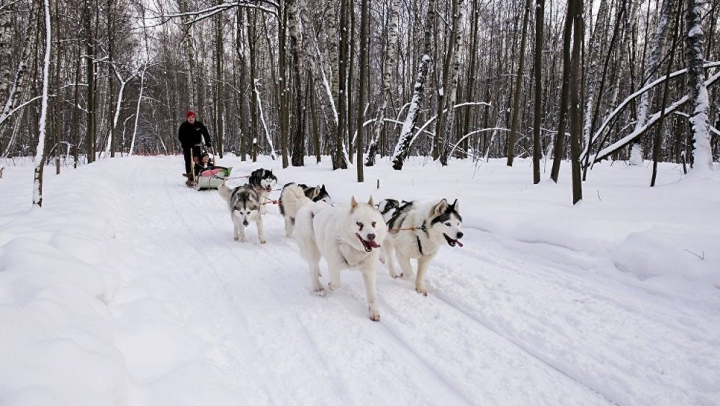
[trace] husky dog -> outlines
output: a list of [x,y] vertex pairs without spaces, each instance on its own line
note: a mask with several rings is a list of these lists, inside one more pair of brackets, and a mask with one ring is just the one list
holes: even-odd
[[260,210],[260,214],[265,214],[267,210],[265,204],[272,200],[268,196],[277,183],[277,177],[273,174],[271,170],[260,168],[252,172],[249,177],[249,183],[256,191],[259,197],[259,201],[261,205]]
[[259,241],[262,245],[266,243],[263,226],[262,217],[260,213],[260,199],[258,194],[252,186],[248,184],[231,189],[224,184],[218,188],[220,196],[228,203],[234,227],[234,239],[237,241],[246,242],[245,228],[249,226],[249,221],[255,221],[257,228]]
[[[377,302],[375,265],[378,259],[380,245],[386,237],[387,228],[379,212],[374,208],[372,198],[366,203],[358,203],[353,196],[350,207],[333,207],[324,202],[310,203],[308,198],[297,213],[296,221],[295,238],[298,244],[301,256],[308,262],[313,288],[319,294],[323,294],[324,290],[320,280],[320,258],[324,257],[328,265],[330,276],[329,288],[333,291],[341,287],[340,271],[344,269],[359,269],[362,273],[365,287],[370,319],[376,322],[380,319]],[[290,200],[296,198],[297,193],[287,195],[287,206]]]
[[[428,295],[424,283],[424,278],[430,262],[437,253],[441,245],[446,244],[452,247],[464,245],[459,241],[463,236],[462,227],[462,219],[459,213],[459,204],[457,199],[450,205],[445,198],[437,202],[422,205],[414,202],[408,202],[395,209],[391,217],[387,222],[389,234],[383,246],[390,274],[393,278],[404,277],[412,280],[414,275],[410,261],[411,257],[417,259],[417,276],[415,280],[415,288],[418,293]],[[395,251],[402,272],[398,275],[395,271],[392,256]]]
[[[387,224],[388,220],[389,221],[401,204],[398,200],[394,199],[384,199],[377,204],[377,207]],[[403,205],[407,202],[403,201],[402,203]]]
[[[322,202],[331,203],[331,199],[324,185],[320,186],[310,187],[304,184],[287,183],[283,188],[278,203],[280,213],[284,216],[286,236],[289,237],[293,234],[297,212],[303,204],[310,203],[300,197],[299,194],[303,194],[306,198],[313,202],[324,201]],[[295,198],[291,199],[291,203],[288,207],[284,202],[287,198],[288,193],[294,194]]]

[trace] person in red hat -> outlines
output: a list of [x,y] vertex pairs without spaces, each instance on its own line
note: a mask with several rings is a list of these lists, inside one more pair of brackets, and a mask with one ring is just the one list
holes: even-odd
[[212,143],[209,133],[205,125],[196,119],[196,114],[192,111],[186,112],[186,120],[180,126],[178,132],[178,137],[183,150],[185,165],[185,176],[189,179],[185,182],[191,186],[193,177],[192,172],[193,165],[191,156],[199,158],[202,152],[201,147],[204,142],[207,147],[211,147]]

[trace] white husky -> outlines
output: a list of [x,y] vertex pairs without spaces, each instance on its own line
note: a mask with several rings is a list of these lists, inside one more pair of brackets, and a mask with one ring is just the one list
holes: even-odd
[[257,227],[259,243],[265,244],[264,230],[260,208],[261,208],[260,197],[253,187],[248,184],[231,189],[223,183],[218,189],[220,195],[228,204],[231,216],[234,226],[234,239],[237,241],[246,242],[245,228],[249,226],[249,221],[254,221]]
[[[449,204],[445,198],[437,202],[420,205],[413,202],[408,202],[396,208],[387,222],[389,233],[383,247],[390,273],[393,278],[404,277],[411,280],[414,276],[410,259],[417,258],[417,276],[415,280],[415,287],[417,292],[427,296],[427,291],[423,281],[430,262],[436,255],[441,245],[446,244],[452,247],[464,245],[459,241],[463,237],[462,226],[462,219],[459,213],[459,204],[456,199],[453,204]],[[393,252],[395,251],[402,273],[398,275],[394,270]]]
[[[308,203],[302,206],[297,213],[294,237],[298,244],[301,255],[308,263],[314,291],[321,295],[324,291],[320,278],[319,258],[324,257],[328,265],[330,276],[329,289],[335,290],[341,287],[340,271],[344,269],[358,269],[362,272],[367,298],[370,319],[378,322],[380,318],[377,302],[375,265],[378,260],[380,244],[385,240],[387,228],[380,213],[374,208],[372,198],[366,203],[358,203],[353,196],[350,207],[333,207],[324,202]],[[287,194],[291,199],[299,193]]]

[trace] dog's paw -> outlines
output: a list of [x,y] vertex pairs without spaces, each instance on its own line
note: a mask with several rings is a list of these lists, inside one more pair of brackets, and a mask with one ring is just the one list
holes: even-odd
[[423,295],[423,296],[427,296],[429,294],[424,286],[416,286],[416,292]]
[[329,289],[333,291],[337,290],[338,289],[341,287],[341,284],[339,283],[336,284],[332,282],[329,282],[328,285]]
[[391,277],[394,279],[402,279],[403,277],[403,273],[399,273],[401,274],[391,274]]
[[260,244],[266,244],[267,241],[265,239],[261,239],[259,240]]
[[239,236],[234,236],[234,240],[237,241],[239,240]]
[[318,296],[320,297],[324,297],[326,292],[323,287],[319,287],[319,288],[314,289],[314,293]]
[[372,321],[379,322],[380,320],[380,316],[378,311],[376,310],[370,309],[369,313],[369,317]]

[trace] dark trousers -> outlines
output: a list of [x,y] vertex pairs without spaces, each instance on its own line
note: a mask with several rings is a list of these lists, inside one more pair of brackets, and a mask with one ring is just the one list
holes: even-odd
[[[184,159],[185,165],[185,173],[189,175],[192,174],[191,169],[193,165],[192,159],[194,158],[195,160],[199,160],[201,152],[201,148],[198,146],[195,147],[183,148]],[[192,157],[191,159],[191,151],[192,153]]]

